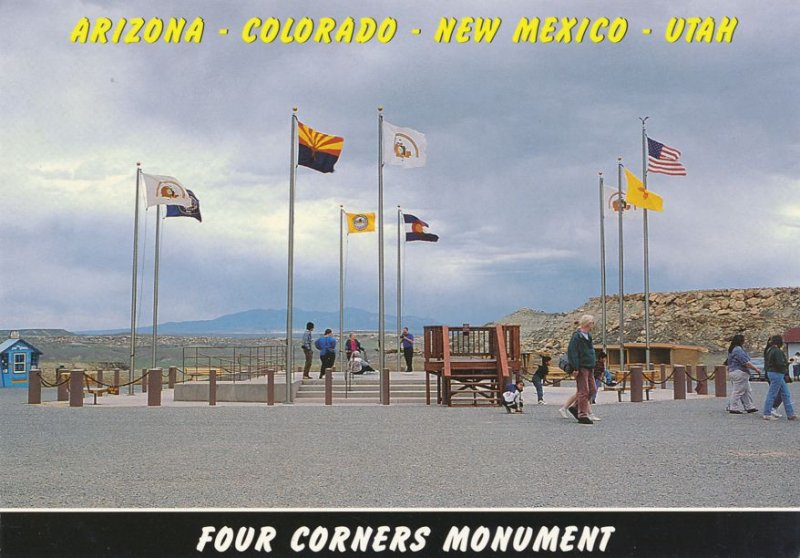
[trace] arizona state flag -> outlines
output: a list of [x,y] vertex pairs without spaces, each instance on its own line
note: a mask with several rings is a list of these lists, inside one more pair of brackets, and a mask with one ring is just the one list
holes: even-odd
[[635,206],[645,209],[649,209],[655,211],[663,211],[663,199],[658,195],[649,190],[645,189],[644,185],[641,180],[626,168],[625,172],[627,184],[627,192],[625,201]]
[[348,228],[348,233],[356,233],[375,232],[375,213],[346,213]]
[[343,147],[343,137],[328,135],[318,132],[298,121],[298,139],[299,143],[298,160],[299,164],[324,173],[334,172],[334,168]]

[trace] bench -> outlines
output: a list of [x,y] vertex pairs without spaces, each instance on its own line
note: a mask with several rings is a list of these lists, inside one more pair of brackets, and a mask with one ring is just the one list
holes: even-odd
[[98,395],[102,396],[104,393],[108,393],[110,388],[100,386],[102,387],[86,387],[83,392],[91,394],[95,397],[94,398],[93,404],[97,406],[97,399]]
[[[622,400],[622,396],[625,391],[630,392],[631,387],[629,383],[624,385],[622,384],[618,384],[614,386],[609,386],[604,384],[603,389],[605,391],[616,391],[618,398],[618,400],[621,404]],[[650,391],[657,388],[655,385],[649,384],[651,385],[644,385],[643,389],[645,393],[646,400],[649,401],[650,399]]]

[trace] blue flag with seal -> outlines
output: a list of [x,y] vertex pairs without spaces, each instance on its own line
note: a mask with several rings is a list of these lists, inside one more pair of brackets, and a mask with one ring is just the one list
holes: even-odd
[[166,217],[191,217],[196,219],[200,222],[202,222],[198,199],[191,190],[186,190],[191,201],[191,206],[186,207],[175,205],[167,205]]

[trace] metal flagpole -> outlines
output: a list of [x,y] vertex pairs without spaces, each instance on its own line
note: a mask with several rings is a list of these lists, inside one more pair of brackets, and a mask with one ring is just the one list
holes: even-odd
[[601,303],[602,325],[602,339],[603,351],[607,353],[607,336],[606,336],[607,322],[606,278],[605,249],[604,203],[604,186],[603,173],[599,172],[599,190],[600,212],[600,245],[601,267]]
[[156,205],[156,220],[155,243],[154,275],[153,306],[152,346],[152,368],[156,368],[157,350],[157,328],[158,306],[159,265],[160,251],[160,205]]
[[294,237],[294,207],[296,172],[297,130],[297,107],[292,108],[291,132],[290,180],[289,185],[289,220],[288,243],[288,275],[286,343],[286,362],[285,379],[286,385],[284,403],[292,403],[292,398],[291,390],[292,380],[293,356],[292,324],[293,314],[293,259]]
[[619,246],[618,250],[619,254],[619,341],[620,363],[620,371],[623,372],[625,364],[624,343],[624,268],[623,245],[623,210],[622,199],[622,157],[618,157],[618,198],[621,202],[618,221],[619,235]]
[[[648,225],[648,213],[647,209],[643,209],[643,225],[644,247],[644,310],[645,332],[645,352],[646,370],[650,370],[650,331],[649,308],[649,248]],[[642,125],[642,168],[643,186],[647,191],[647,150],[646,141],[647,137],[646,133],[645,122],[649,117],[640,118]]]
[[131,317],[130,352],[130,361],[128,395],[134,395],[133,379],[135,367],[135,350],[136,336],[135,332],[136,322],[137,282],[138,246],[139,203],[140,197],[141,163],[137,162],[135,209],[133,240],[132,290]]
[[402,287],[401,264],[401,208],[398,204],[397,209],[397,319],[396,330],[397,338],[397,353],[396,357],[397,370],[400,371],[401,367],[401,345],[400,338],[402,323]]
[[344,352],[345,348],[344,331],[344,252],[343,245],[344,223],[344,210],[342,205],[340,205],[340,247],[339,262],[340,266],[339,281],[339,356],[340,368],[344,374],[345,369],[344,364]]
[[383,376],[382,372],[385,367],[385,356],[384,289],[384,241],[383,216],[383,107],[379,105],[378,110],[378,235],[379,303],[379,331],[378,335],[379,349],[379,362],[381,403],[385,405],[384,396]]

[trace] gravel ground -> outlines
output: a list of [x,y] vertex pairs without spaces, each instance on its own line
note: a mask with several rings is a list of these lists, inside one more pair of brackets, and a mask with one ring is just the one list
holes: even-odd
[[[448,408],[417,406],[265,406],[261,405],[136,407],[92,405],[77,410],[57,405],[27,406],[25,390],[0,389],[0,469],[0,508],[133,508],[526,507],[617,507],[800,507],[800,422],[762,421],[757,414],[737,416],[724,413],[724,399],[599,404],[594,411],[604,419],[590,427],[559,417],[556,404],[526,407],[526,414],[510,415],[496,408]],[[767,385],[753,384],[757,404],[762,405]],[[800,384],[791,385],[795,401],[800,400]],[[54,390],[45,390],[45,400],[55,399]]]

